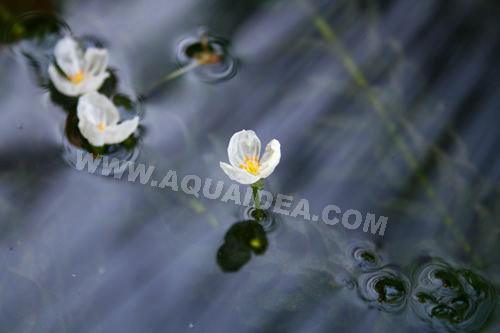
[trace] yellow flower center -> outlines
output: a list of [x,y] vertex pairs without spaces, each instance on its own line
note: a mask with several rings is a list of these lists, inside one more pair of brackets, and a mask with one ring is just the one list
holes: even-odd
[[100,123],[98,126],[98,127],[100,131],[104,130],[105,127],[103,123]]
[[252,159],[247,156],[245,159],[245,164],[247,165],[240,164],[240,168],[241,168],[254,175],[256,175],[260,166],[260,163],[258,163],[258,159],[259,158],[255,157]]
[[83,81],[84,77],[83,73],[83,69],[80,69],[77,73],[71,76],[68,76],[68,78],[72,83],[76,85],[77,84]]

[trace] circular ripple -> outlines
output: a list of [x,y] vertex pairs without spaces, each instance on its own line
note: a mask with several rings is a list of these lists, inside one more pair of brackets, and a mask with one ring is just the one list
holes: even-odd
[[360,276],[358,284],[361,297],[364,300],[374,307],[389,312],[399,312],[404,308],[410,288],[410,280],[400,272],[390,267],[385,267],[375,272],[367,273]]
[[[211,36],[204,31],[199,33],[186,36],[179,41],[176,50],[177,59],[181,67],[185,66],[197,61],[197,56],[204,52],[208,52],[219,60],[215,63],[202,64],[191,71],[200,79],[205,82],[212,83],[229,80],[237,73],[237,61],[231,55],[229,51],[229,43],[222,39]],[[205,47],[202,42],[202,38],[206,39],[207,43]]]
[[411,304],[418,317],[437,330],[458,331],[479,331],[494,310],[496,302],[495,289],[481,277],[469,270],[453,267],[440,259],[435,259],[420,266],[416,273],[415,287],[412,293]]
[[[31,11],[18,16],[7,28],[2,40],[12,48],[15,43],[20,41],[20,50],[23,51],[24,42],[30,41],[38,46],[38,48],[44,48],[53,47],[61,35],[70,33],[70,29],[69,26],[62,17],[54,13],[43,11]],[[47,38],[51,35],[58,38]]]
[[263,228],[267,234],[276,234],[280,231],[282,227],[282,223],[280,219],[276,215],[271,212],[267,210],[260,210],[260,215],[257,215],[257,210],[253,207],[246,207],[241,211],[240,218],[242,220],[253,220],[258,222]]
[[374,244],[367,242],[358,242],[347,247],[347,255],[350,260],[358,267],[364,272],[370,272],[375,270],[379,268],[382,260],[378,253],[376,252],[376,248]]

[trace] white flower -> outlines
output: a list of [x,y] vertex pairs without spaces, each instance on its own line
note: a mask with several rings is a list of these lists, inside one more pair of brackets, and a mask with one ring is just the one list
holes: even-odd
[[82,135],[94,146],[98,147],[107,144],[115,144],[120,143],[126,139],[137,129],[139,122],[139,117],[134,117],[133,119],[124,121],[118,125],[119,117],[119,112],[113,103],[107,97],[96,92],[89,92],[79,98],[77,108],[77,116],[79,120],[78,126]]
[[61,74],[54,64],[51,64],[48,69],[49,76],[55,87],[62,93],[68,96],[78,96],[88,92],[98,90],[109,75],[106,71],[108,64],[108,53],[106,49],[88,48],[84,53],[77,41],[70,37],[65,37],[59,40],[55,47],[54,53],[57,64],[65,75]]
[[262,178],[268,177],[279,163],[281,155],[279,140],[274,139],[267,144],[265,151],[259,164],[261,145],[260,141],[253,130],[243,130],[236,133],[231,137],[228,148],[228,156],[231,165],[221,162],[220,165],[223,170],[231,179],[243,184],[252,184]]

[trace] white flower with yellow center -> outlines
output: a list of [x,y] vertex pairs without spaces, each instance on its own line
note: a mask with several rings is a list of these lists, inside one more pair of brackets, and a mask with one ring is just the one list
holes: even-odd
[[259,162],[261,147],[261,142],[253,130],[243,130],[236,133],[231,137],[228,148],[228,156],[231,165],[220,161],[220,165],[223,171],[233,180],[243,184],[253,184],[261,179],[268,177],[279,163],[281,155],[279,140],[274,139],[267,144],[266,148],[261,160]]
[[122,142],[126,139],[137,129],[139,122],[139,117],[137,116],[132,119],[124,121],[118,124],[119,120],[119,112],[114,104],[107,97],[96,92],[89,92],[79,98],[77,108],[77,116],[79,120],[78,126],[82,135],[94,146],[98,147],[107,144],[117,144]]
[[53,63],[49,66],[48,71],[50,78],[57,90],[68,96],[78,96],[91,91],[97,91],[109,75],[106,71],[108,64],[108,53],[106,49],[102,49],[90,47],[84,52],[80,45],[72,37],[65,37],[58,41],[54,49],[55,61],[64,74],[64,76]]

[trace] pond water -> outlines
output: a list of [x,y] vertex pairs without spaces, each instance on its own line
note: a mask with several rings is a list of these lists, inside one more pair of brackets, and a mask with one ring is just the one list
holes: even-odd
[[[102,1],[70,1],[58,3],[24,1],[1,4],[0,90],[0,332],[479,332],[497,332],[500,328],[498,289],[500,281],[500,130],[500,4],[494,0],[468,1],[357,0],[271,1],[184,0]],[[79,133],[75,111],[77,100],[58,93],[46,72],[53,60],[54,43],[70,33],[85,47],[104,47],[108,50],[110,76],[99,91],[111,98],[123,118],[141,117],[138,131],[124,143],[94,150]],[[232,135],[243,129],[254,129],[263,145],[275,138],[281,143],[281,162],[263,184],[276,200],[278,193],[294,196],[289,212],[304,198],[318,221],[278,213],[269,208],[264,219],[256,222],[252,209],[221,198],[214,200],[158,185],[171,169],[176,172],[179,182],[188,174],[222,183],[224,194],[233,183],[218,165],[228,160],[227,145]],[[81,151],[91,151],[98,161],[108,157],[155,167],[148,181],[122,179],[100,167],[93,173],[77,166]],[[384,231],[352,226],[356,217],[343,221],[344,212],[388,218]],[[215,54],[218,61],[178,73],[205,46]],[[323,209],[334,204],[339,211],[331,211],[325,224]],[[250,185],[239,185],[242,199]]]

